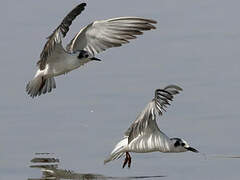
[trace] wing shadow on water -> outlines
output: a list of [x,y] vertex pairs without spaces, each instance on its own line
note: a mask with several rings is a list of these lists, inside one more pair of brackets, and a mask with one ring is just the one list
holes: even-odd
[[110,177],[99,174],[85,173],[77,173],[73,171],[69,170],[62,169],[58,167],[60,161],[58,158],[52,157],[55,154],[47,153],[35,153],[35,155],[39,156],[43,156],[41,157],[34,157],[31,161],[32,165],[30,165],[30,168],[36,168],[40,169],[42,173],[42,177],[40,178],[28,178],[28,180],[61,180],[65,179],[80,180],[106,180],[117,179],[121,180],[136,179],[149,179],[165,177],[167,176],[140,176],[120,177]]

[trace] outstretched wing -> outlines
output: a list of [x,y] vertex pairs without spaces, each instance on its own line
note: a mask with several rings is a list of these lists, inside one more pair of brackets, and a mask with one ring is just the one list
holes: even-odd
[[160,131],[157,125],[156,120],[156,115],[162,115],[163,111],[167,111],[165,109],[169,104],[170,106],[170,101],[172,101],[174,97],[174,95],[178,94],[178,93],[183,90],[179,87],[175,85],[169,85],[163,89],[159,89],[155,90],[155,96],[154,98],[145,108],[138,116],[136,119],[125,133],[125,136],[128,136],[128,143],[129,143],[135,138],[140,135],[147,134],[153,134],[154,131]]
[[56,48],[57,48],[59,52],[64,51],[64,48],[62,46],[62,37],[65,37],[73,20],[83,11],[85,6],[86,6],[86,3],[82,3],[77,6],[69,13],[67,15],[63,20],[59,26],[55,29],[51,35],[47,38],[48,40],[45,45],[40,55],[40,59],[37,63],[39,66],[41,70],[45,68],[46,60],[47,62],[48,57],[52,55],[52,54]]
[[151,30],[156,28],[152,24],[156,24],[156,21],[137,17],[120,17],[106,20],[96,21],[81,29],[67,46],[66,49],[69,51],[83,50],[87,51],[94,56],[94,55],[112,47],[117,47],[129,42],[128,40],[136,38],[136,35],[140,35],[144,32],[141,31]]

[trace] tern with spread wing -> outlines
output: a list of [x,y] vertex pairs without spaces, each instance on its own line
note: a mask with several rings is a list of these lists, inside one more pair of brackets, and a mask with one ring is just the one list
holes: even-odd
[[113,160],[117,159],[126,154],[126,157],[123,164],[123,169],[127,163],[130,169],[131,163],[131,157],[129,152],[144,153],[158,151],[166,153],[176,153],[190,151],[194,152],[198,152],[197,150],[189,146],[185,140],[178,138],[170,138],[161,131],[158,126],[156,120],[157,115],[162,115],[162,113],[165,109],[171,103],[169,102],[173,100],[173,96],[179,93],[182,89],[175,85],[169,85],[163,89],[159,89],[155,90],[155,96],[151,102],[147,104],[144,110],[138,115],[136,119],[124,134],[124,137],[115,147],[108,158],[104,161],[104,165],[105,164]]
[[91,61],[101,61],[95,55],[109,48],[121,46],[123,44],[128,43],[130,39],[135,39],[137,35],[141,35],[145,31],[156,28],[152,25],[156,23],[154,20],[136,17],[122,17],[98,21],[93,22],[81,29],[65,48],[62,45],[62,40],[66,35],[73,20],[84,10],[86,3],[82,3],[77,6],[65,17],[61,23],[53,32],[49,37],[40,55],[40,59],[37,63],[38,69],[33,79],[27,84],[26,89],[27,93],[32,97],[38,96],[52,91],[56,86],[54,77],[67,73]]

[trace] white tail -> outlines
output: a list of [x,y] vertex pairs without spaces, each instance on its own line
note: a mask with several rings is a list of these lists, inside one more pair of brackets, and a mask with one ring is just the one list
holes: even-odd
[[126,151],[127,150],[125,150],[128,144],[128,137],[124,137],[124,139],[123,139],[119,142],[117,144],[111,153],[109,157],[104,160],[104,164],[105,164],[113,160],[120,158]]
[[40,96],[41,94],[45,94],[47,92],[51,92],[52,90],[52,89],[56,88],[56,86],[55,79],[53,77],[46,79],[43,78],[43,76],[35,76],[33,80],[32,80],[27,84],[26,89],[27,93],[33,98],[37,96],[37,95]]

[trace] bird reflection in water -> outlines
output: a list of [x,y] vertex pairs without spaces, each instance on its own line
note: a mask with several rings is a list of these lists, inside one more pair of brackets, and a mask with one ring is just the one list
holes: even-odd
[[58,167],[60,162],[59,158],[55,158],[53,153],[35,153],[36,157],[34,157],[30,162],[32,163],[29,168],[36,168],[40,169],[42,173],[42,177],[40,178],[28,178],[28,180],[61,180],[65,179],[80,180],[97,180],[122,179],[144,179],[166,177],[164,176],[142,176],[122,177],[108,177],[100,174],[84,173],[77,173],[73,171],[64,169],[62,169]]

